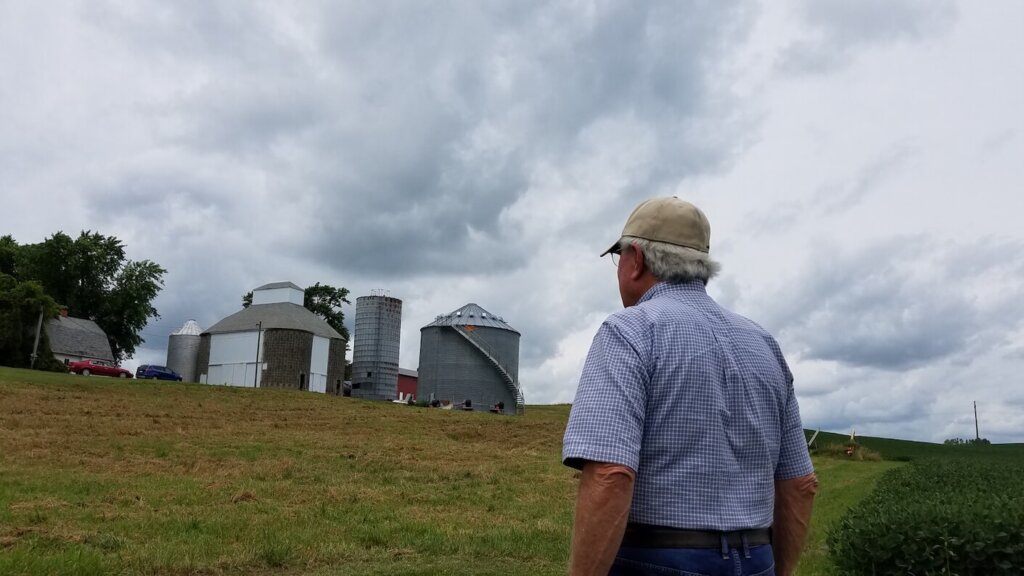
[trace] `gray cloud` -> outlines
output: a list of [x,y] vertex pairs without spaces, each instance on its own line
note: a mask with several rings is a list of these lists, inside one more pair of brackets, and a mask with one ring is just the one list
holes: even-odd
[[825,72],[846,65],[854,55],[867,46],[905,41],[918,41],[944,32],[950,28],[956,16],[956,6],[952,0],[870,0],[855,2],[846,2],[842,0],[803,0],[798,11],[800,17],[806,25],[805,34],[783,49],[778,60],[778,67],[785,72],[804,74]]
[[[806,280],[769,318],[784,339],[805,359],[828,360],[854,366],[888,370],[905,370],[942,360],[969,359],[975,350],[1000,343],[1003,335],[1022,327],[1022,320],[1014,311],[1024,292],[1024,288],[1004,281],[1024,271],[1024,258],[1019,244],[993,241],[956,245],[925,237],[900,237],[852,251],[837,250],[834,246],[813,248],[810,267],[803,275]],[[993,279],[998,279],[999,290],[991,290]],[[936,286],[956,287],[950,290],[936,290]]]
[[[678,2],[655,4],[610,3],[579,14],[575,7],[544,3],[499,6],[459,3],[442,12],[434,7],[387,4],[374,8],[328,3],[302,15],[317,25],[294,30],[295,14],[268,9],[245,11],[210,5],[151,5],[159,19],[146,10],[108,5],[93,10],[91,24],[190,87],[147,102],[143,109],[155,112],[159,153],[175,172],[215,160],[236,182],[210,182],[206,191],[184,184],[197,209],[214,206],[239,184],[258,187],[246,192],[272,204],[305,203],[308,218],[290,223],[313,232],[298,238],[271,226],[294,256],[380,277],[521,267],[526,254],[521,226],[502,217],[548,167],[565,165],[586,154],[591,141],[611,126],[627,124],[650,143],[650,156],[620,192],[634,198],[720,166],[735,150],[726,128],[740,129],[726,106],[730,95],[711,81],[710,71],[736,36],[745,33],[749,17],[737,3],[716,3],[695,20]],[[128,208],[131,197],[158,194],[169,185],[126,177],[111,183],[96,209]],[[242,215],[224,212],[225,228]],[[285,216],[301,218],[302,211],[285,209]]]
[[1003,128],[985,138],[981,144],[979,152],[979,156],[983,158],[1001,152],[1012,145],[1019,135],[1015,128]]
[[861,204],[870,196],[882,188],[886,182],[895,177],[911,163],[918,148],[908,143],[902,143],[883,151],[848,176],[824,183],[812,194],[805,199],[779,202],[769,214],[758,213],[747,216],[744,223],[745,229],[758,234],[770,234],[793,228],[802,218],[827,218],[836,214],[847,212]]
[[823,186],[814,196],[811,205],[825,215],[846,211],[860,204],[866,196],[878,190],[880,184],[892,177],[913,158],[915,148],[907,144],[900,144],[886,151],[861,168],[853,178],[846,182]]
[[[612,265],[596,257],[617,235],[630,208],[650,194],[679,194],[709,208],[725,272],[711,287],[712,294],[774,330],[792,362],[808,424],[917,438],[954,433],[975,389],[1010,407],[1021,398],[1006,382],[1021,371],[1020,234],[1013,219],[1020,169],[1014,155],[1022,125],[1012,103],[1020,84],[997,58],[977,58],[978,53],[1007,53],[1015,43],[1009,9],[916,0],[889,2],[678,3],[453,2],[441,6],[388,1],[285,4],[66,2],[0,4],[0,126],[0,225],[22,242],[40,241],[48,233],[92,228],[123,239],[133,259],[149,258],[168,268],[167,285],[156,303],[163,317],[146,328],[138,361],[162,356],[168,334],[192,317],[205,327],[238,309],[241,294],[263,283],[282,280],[347,286],[357,297],[382,286],[405,301],[401,365],[416,368],[418,330],[436,315],[475,300],[522,331],[521,373],[531,402],[569,401],[595,326],[619,305]],[[1019,417],[993,417],[993,438],[1011,438]]]

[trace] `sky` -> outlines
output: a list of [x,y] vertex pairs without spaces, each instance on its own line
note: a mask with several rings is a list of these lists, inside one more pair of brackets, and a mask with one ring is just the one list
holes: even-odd
[[242,294],[267,282],[322,283],[349,288],[353,305],[344,307],[351,328],[357,298],[379,288],[404,301],[400,366],[417,368],[420,330],[438,315],[475,302],[521,331],[520,379],[529,404],[571,402],[592,336],[605,317],[621,307],[612,262],[597,256],[618,237],[631,208],[648,197],[677,195],[702,207],[712,224],[712,255],[724,268],[707,288],[716,301],[758,322],[778,338],[792,370],[805,428],[928,441],[973,437],[975,401],[981,435],[995,442],[1024,442],[1024,189],[1024,4],[1012,1],[894,0],[658,1],[370,2],[62,1],[0,0],[0,231],[25,244],[87,229],[122,239],[132,260],[150,259],[167,269],[155,319],[142,332],[146,342],[125,366],[165,361],[168,335],[193,318],[204,328],[240,309]]

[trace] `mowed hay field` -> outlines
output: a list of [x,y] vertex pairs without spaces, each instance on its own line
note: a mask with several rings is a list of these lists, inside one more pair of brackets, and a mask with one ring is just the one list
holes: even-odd
[[[568,406],[529,406],[524,417],[426,409],[290,391],[246,389],[74,376],[0,368],[0,574],[565,574],[577,478],[560,463],[561,439],[568,413]],[[869,490],[878,476],[896,463],[816,460],[822,483],[809,548],[799,574],[829,574],[824,547],[824,528]]]

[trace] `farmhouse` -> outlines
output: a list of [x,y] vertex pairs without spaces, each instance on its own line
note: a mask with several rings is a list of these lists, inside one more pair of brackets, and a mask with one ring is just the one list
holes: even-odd
[[254,289],[252,305],[219,321],[201,334],[195,372],[202,383],[249,387],[276,387],[336,394],[341,388],[344,375],[346,340],[324,320],[303,306],[304,291],[292,282],[277,282]]
[[72,362],[84,360],[100,360],[113,363],[114,359],[110,345],[105,332],[92,320],[67,316],[67,309],[62,309],[61,314],[58,318],[47,320],[44,326],[54,358],[66,365]]

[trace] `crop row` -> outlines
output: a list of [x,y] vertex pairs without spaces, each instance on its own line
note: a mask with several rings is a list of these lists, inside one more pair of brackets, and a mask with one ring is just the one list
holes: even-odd
[[921,460],[887,473],[868,497],[849,511],[828,534],[830,555],[840,572],[846,574],[902,575],[911,574],[981,575],[1020,574],[1024,560],[1024,465],[1015,460],[980,458],[976,459]]

